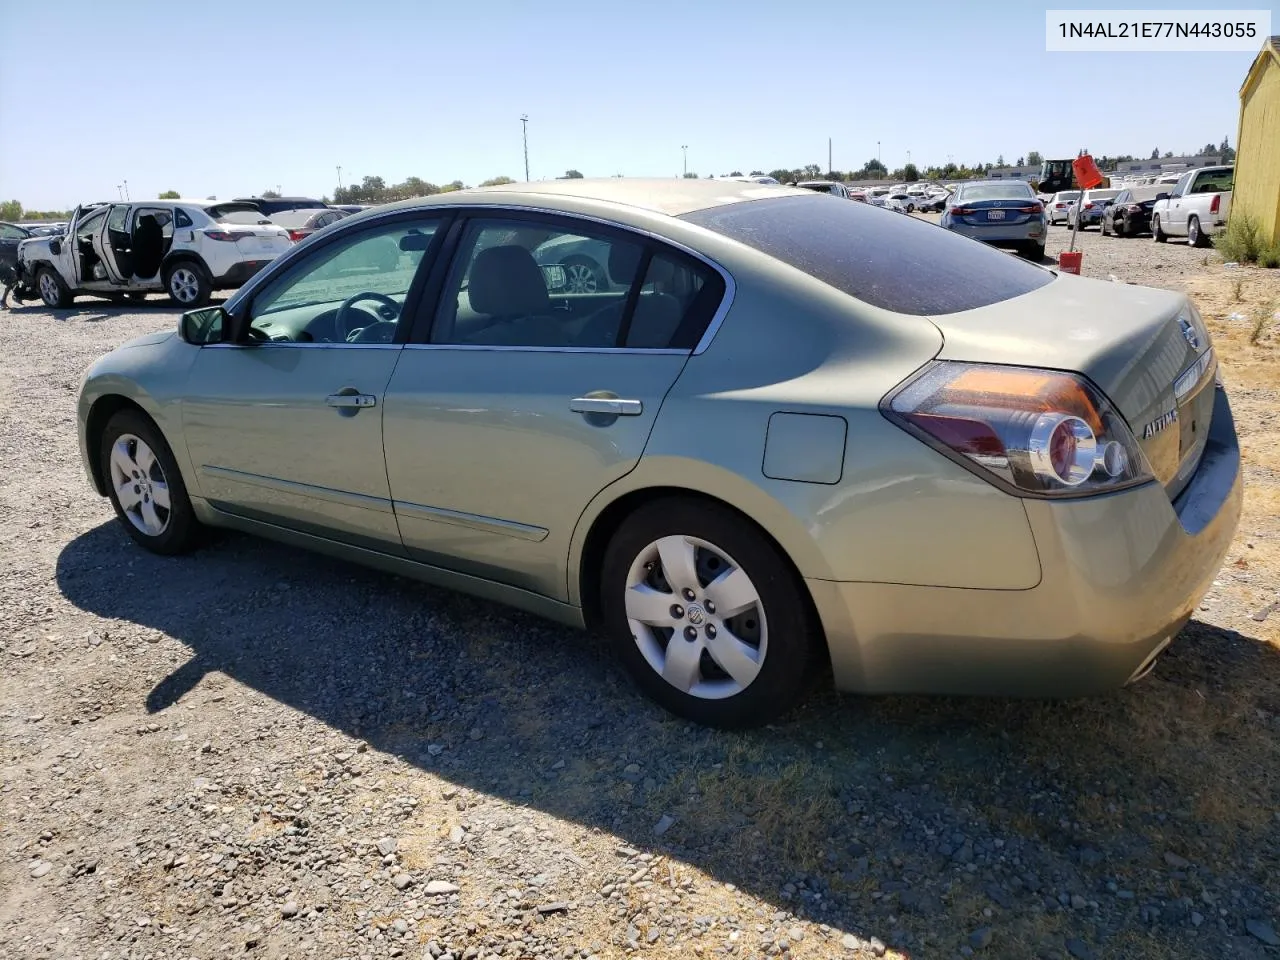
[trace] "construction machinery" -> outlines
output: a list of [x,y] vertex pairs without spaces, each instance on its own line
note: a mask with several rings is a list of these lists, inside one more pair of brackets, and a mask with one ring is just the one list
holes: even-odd
[[[1030,184],[1038,195],[1049,195],[1062,191],[1083,189],[1075,176],[1072,159],[1062,159],[1060,160],[1047,160],[1042,163],[1039,181]],[[1111,186],[1110,178],[1104,177],[1102,182],[1096,186],[1103,189]]]

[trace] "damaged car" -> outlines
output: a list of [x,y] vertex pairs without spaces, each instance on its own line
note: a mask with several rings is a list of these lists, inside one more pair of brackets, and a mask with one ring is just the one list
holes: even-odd
[[49,308],[66,308],[80,295],[102,296],[113,300],[140,299],[153,292],[165,292],[181,308],[206,304],[214,290],[235,289],[293,245],[288,232],[245,204],[177,200],[97,203],[77,207],[62,235],[26,239],[18,246],[15,295],[20,301],[38,298]]

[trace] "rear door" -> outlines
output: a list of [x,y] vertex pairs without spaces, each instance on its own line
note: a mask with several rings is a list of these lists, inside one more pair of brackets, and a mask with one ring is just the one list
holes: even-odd
[[[537,213],[482,213],[457,225],[456,252],[441,285],[438,307],[429,331],[415,331],[387,388],[384,415],[386,466],[396,513],[407,550],[415,559],[566,600],[565,562],[572,532],[587,503],[601,490],[630,471],[639,460],[663,400],[723,298],[724,279],[707,264],[641,236],[602,227],[594,222]],[[600,304],[585,312],[564,300],[562,259],[545,251],[588,244],[597,251],[617,295],[587,294]]]
[[132,239],[129,223],[130,204],[113,204],[107,215],[106,229],[98,233],[93,239],[94,249],[103,263],[109,278],[112,282],[120,284],[133,275],[132,254]]
[[7,279],[17,262],[17,248],[19,243],[30,236],[29,232],[23,228],[10,224],[0,224],[0,279]]

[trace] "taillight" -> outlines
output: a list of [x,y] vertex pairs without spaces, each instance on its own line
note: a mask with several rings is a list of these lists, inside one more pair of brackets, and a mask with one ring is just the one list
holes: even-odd
[[1151,473],[1144,456],[1126,422],[1088,381],[1077,375],[1057,371],[943,361],[937,361],[880,405],[886,417],[944,454],[1012,493],[1035,496],[1077,496],[1111,491],[1151,480]]
[[1038,203],[1017,208],[1016,211],[1022,213],[1035,214],[1043,212],[1043,208],[1041,204]]
[[210,239],[217,241],[228,242],[234,242],[240,239],[252,236],[252,233],[242,232],[233,232],[213,229],[213,230],[203,230],[204,235]]
[[1220,206],[1221,194],[1216,194],[1212,197],[1209,209],[1210,212],[1215,214],[1219,212]]
[[953,216],[961,216],[970,215],[976,212],[976,208],[958,207],[954,207],[950,209],[950,214]]
[[1139,204],[1131,204],[1126,208],[1131,212],[1137,213],[1143,211],[1143,207]]
[[1096,205],[1092,202],[1086,202],[1084,205],[1084,209],[1090,209],[1094,207]]
[[297,230],[288,230],[290,241],[297,242],[301,240],[307,235],[305,231]]

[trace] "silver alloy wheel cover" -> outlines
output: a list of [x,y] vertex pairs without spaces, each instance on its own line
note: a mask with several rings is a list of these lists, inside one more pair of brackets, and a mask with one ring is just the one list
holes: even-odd
[[166,530],[171,516],[170,490],[160,462],[147,443],[134,434],[120,434],[112,446],[109,461],[110,480],[117,501],[124,515],[136,529],[150,537],[160,536]]
[[40,274],[38,285],[43,302],[50,307],[56,306],[58,299],[58,292],[57,283],[55,279],[49,272],[45,271]]
[[[631,635],[650,668],[679,691],[697,699],[720,700],[742,693],[757,677],[767,655],[768,627],[763,603],[756,588],[741,566],[720,547],[698,538],[672,534],[649,544],[635,557],[626,579],[624,605]],[[725,622],[753,612],[758,626],[758,645],[754,647],[738,638]],[[724,570],[703,587],[696,571],[696,551],[700,549],[719,558]],[[707,679],[702,676],[701,657],[704,650],[728,678]],[[650,564],[659,564],[672,592],[661,591],[649,584]],[[663,628],[674,630],[663,646]],[[692,602],[681,592],[687,588],[695,593]],[[687,640],[685,630],[692,628],[696,639]]]
[[191,303],[197,298],[199,287],[199,280],[193,268],[183,266],[175,269],[170,278],[169,289],[174,298],[183,303]]
[[575,294],[587,294],[596,293],[598,289],[598,283],[595,271],[586,263],[573,263],[566,266],[566,286],[567,292]]
[[1195,246],[1199,238],[1199,226],[1198,219],[1194,217],[1190,219],[1188,227],[1188,242],[1191,246]]

